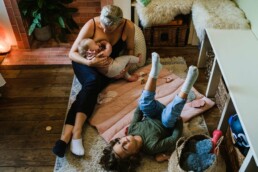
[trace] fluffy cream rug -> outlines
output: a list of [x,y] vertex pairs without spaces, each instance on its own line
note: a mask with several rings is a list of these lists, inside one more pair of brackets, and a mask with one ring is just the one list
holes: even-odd
[[189,14],[191,11],[192,5],[194,0],[161,0],[163,1],[157,0],[151,0],[151,2],[145,7],[140,3],[136,3],[136,9],[140,20],[143,27],[148,27],[157,24],[165,24],[169,22],[174,19],[174,17],[178,15],[179,14]]
[[[55,172],[76,172],[80,171],[95,172],[99,172],[104,171],[98,163],[101,156],[103,148],[106,146],[104,139],[99,136],[96,130],[92,126],[87,125],[84,130],[83,136],[85,151],[85,156],[81,158],[75,156],[68,150],[64,158],[57,158],[56,163],[54,169]],[[183,57],[175,57],[171,58],[162,58],[161,62],[164,66],[164,67],[168,69],[177,75],[184,78],[186,74],[187,66],[185,61]],[[202,116],[197,116],[187,123],[184,123],[184,127],[183,136],[189,136],[194,134],[201,133],[208,134],[207,127],[204,120]],[[156,162],[153,157],[148,156],[144,156],[141,163],[141,167],[137,169],[137,171],[146,172],[166,172],[168,167],[168,162],[160,163]],[[80,88],[78,81],[74,80],[71,92],[71,96],[69,102],[73,101],[76,93]],[[147,64],[150,63],[147,59]],[[68,107],[70,107],[70,102]]]
[[195,0],[192,7],[192,17],[194,26],[198,37],[201,43],[204,38],[204,32],[205,28],[227,29],[250,29],[249,21],[247,20],[243,11],[239,8],[236,5],[233,1],[227,0]]

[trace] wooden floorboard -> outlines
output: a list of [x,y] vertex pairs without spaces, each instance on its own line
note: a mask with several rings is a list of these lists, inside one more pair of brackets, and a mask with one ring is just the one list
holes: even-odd
[[[33,66],[18,66],[5,68],[0,66],[0,73],[3,75],[7,82],[6,86],[2,89],[2,96],[0,100],[0,171],[8,172],[19,171],[29,171],[44,172],[53,171],[55,161],[55,157],[51,151],[54,142],[60,137],[64,120],[73,77],[73,71],[71,66],[63,65],[58,66],[41,66],[37,67]],[[197,64],[197,59],[199,51],[197,47],[188,46],[190,47],[162,48],[150,48],[148,51],[148,57],[150,57],[150,53],[154,51],[159,53],[161,57],[166,57],[181,56],[185,57],[188,66]],[[215,107],[203,114],[210,132],[216,128],[219,117],[219,110]],[[207,86],[207,81],[204,76],[204,71],[200,69],[200,75],[195,86],[203,95]],[[48,126],[52,127],[50,131],[45,130]]]
[[0,122],[1,121],[39,121],[54,120],[58,120],[64,118],[66,110],[65,111],[66,106],[66,102],[64,102],[64,106],[62,108],[53,106],[53,108],[52,109],[48,108],[35,108],[37,107],[29,108],[21,108],[17,109],[19,108],[17,106],[13,106],[10,108],[1,108]]
[[49,148],[42,149],[36,148],[32,149],[23,149],[19,150],[15,149],[9,149],[1,150],[1,154],[0,164],[3,164],[8,167],[14,167],[31,166],[38,167],[39,165],[40,164],[46,166],[53,166],[55,160],[55,156],[53,156],[50,152]]
[[53,167],[49,166],[39,166],[37,167],[16,167],[18,168],[14,167],[4,167],[0,168],[1,171],[4,172],[53,172]]
[[[0,72],[4,77],[7,83],[2,90],[2,96],[0,100],[0,171],[33,171],[37,172],[53,171],[56,156],[55,158],[51,151],[52,147],[56,140],[60,137],[65,117],[65,115],[73,77],[73,71],[71,66],[47,66],[36,68],[37,67],[18,68],[17,65],[14,69],[10,68],[6,69],[1,68]],[[46,130],[47,127],[51,127],[50,131]]]
[[[4,91],[3,96],[0,100],[0,105],[1,109],[9,109],[22,108],[28,108],[32,109],[36,108],[41,109],[45,108],[50,109],[63,108],[67,106],[68,101],[67,97],[69,97],[69,94],[61,95],[58,96],[60,97],[48,97],[47,95],[43,95],[43,97],[32,97],[34,93],[35,92],[31,92],[30,95],[30,97],[24,97],[17,95],[20,97],[3,97],[6,96],[6,91],[5,93]],[[72,85],[68,86],[71,87],[71,86]]]
[[[49,134],[44,134],[44,137],[47,137],[47,139],[42,139],[41,137],[42,135],[39,137],[35,135],[16,135],[18,134],[12,135],[11,134],[5,135],[1,135],[0,140],[0,150],[4,150],[2,149],[9,150],[9,149],[16,150],[22,150],[22,149],[26,150],[35,149],[35,145],[37,145],[37,149],[47,149],[51,147],[56,140],[56,139],[60,137],[60,130],[59,133],[55,134],[47,133]],[[4,144],[7,143],[8,141],[8,144]],[[42,165],[44,165],[43,163]]]

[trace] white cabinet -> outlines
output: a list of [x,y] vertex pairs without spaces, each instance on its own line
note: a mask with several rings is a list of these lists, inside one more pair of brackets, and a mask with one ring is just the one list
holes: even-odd
[[257,135],[258,123],[258,114],[257,116],[258,108],[257,104],[258,90],[258,82],[257,78],[258,70],[258,41],[252,30],[234,30],[206,29],[206,33],[199,56],[198,67],[204,67],[206,57],[205,55],[206,49],[212,48],[215,54],[214,61],[209,80],[206,93],[206,97],[214,97],[216,89],[218,85],[220,76],[223,76],[226,85],[228,89],[229,94],[227,102],[225,104],[218,127],[224,133],[226,133],[228,117],[235,111],[238,115],[250,147],[248,154],[243,163],[239,171],[258,171],[258,139]]

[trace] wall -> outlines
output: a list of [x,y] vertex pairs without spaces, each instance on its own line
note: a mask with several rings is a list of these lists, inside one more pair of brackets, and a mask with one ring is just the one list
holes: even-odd
[[[32,36],[28,36],[27,31],[27,25],[26,21],[22,20],[18,6],[17,2],[20,0],[0,0],[0,27],[3,25],[6,31],[7,29],[8,33],[8,36],[11,37],[10,39],[12,43],[10,44],[15,45],[20,49],[26,49],[31,48],[32,40],[33,42],[33,38]],[[74,0],[74,1],[70,6],[78,8],[78,13],[74,15],[74,18],[78,25],[81,27],[90,19],[94,17],[99,15],[100,13],[102,1],[104,5],[105,4],[112,2],[112,0]],[[79,31],[78,31],[74,33],[75,36],[71,35],[71,41],[73,42]],[[13,33],[10,32],[13,30]],[[1,27],[0,30],[1,32]]]
[[3,1],[0,1],[0,33],[1,39],[6,39],[4,40],[10,44],[10,45],[14,46],[18,45],[17,44],[13,31],[8,15],[6,10],[5,5]]
[[235,0],[239,6],[245,13],[247,18],[250,20],[251,24],[251,28],[254,33],[258,39],[258,11],[257,9],[258,5],[258,1],[256,0]]
[[78,25],[81,27],[90,19],[91,19],[96,16],[99,16],[101,9],[101,0],[74,0],[74,1],[70,6],[78,8],[78,13],[74,15],[74,18]]
[[120,7],[122,9],[124,18],[126,18],[130,20],[131,20],[131,0],[113,0],[113,4]]

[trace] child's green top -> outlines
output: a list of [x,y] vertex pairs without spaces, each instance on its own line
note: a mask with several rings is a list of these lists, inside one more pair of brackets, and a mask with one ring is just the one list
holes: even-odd
[[138,135],[142,137],[143,141],[142,151],[148,154],[153,155],[160,153],[169,152],[170,152],[174,151],[176,143],[180,136],[181,136],[182,132],[183,125],[182,120],[177,121],[175,128],[167,128],[163,126],[161,121],[158,119],[154,119],[147,117],[143,118],[143,113],[137,108],[134,114],[134,117],[132,122],[128,130],[128,134],[133,135]]

